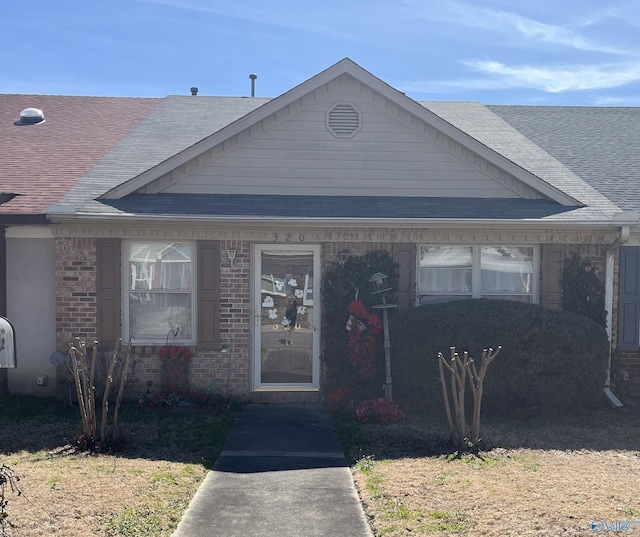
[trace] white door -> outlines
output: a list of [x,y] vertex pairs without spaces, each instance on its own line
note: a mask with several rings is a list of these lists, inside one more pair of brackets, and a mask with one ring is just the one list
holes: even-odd
[[256,245],[254,271],[254,388],[280,390],[315,389],[319,387],[320,297],[320,245],[283,245]]

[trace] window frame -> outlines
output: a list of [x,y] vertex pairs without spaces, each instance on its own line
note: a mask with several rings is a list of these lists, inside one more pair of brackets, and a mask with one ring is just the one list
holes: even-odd
[[[197,318],[197,289],[198,285],[197,262],[198,242],[193,240],[175,239],[155,239],[133,238],[122,240],[122,266],[121,270],[122,286],[122,327],[125,341],[131,340],[134,345],[162,346],[168,343],[189,346],[197,345],[197,329],[198,325]],[[166,246],[177,243],[190,245],[191,253],[191,290],[136,289],[131,287],[130,259],[131,247],[132,243],[158,244]],[[140,292],[159,295],[190,295],[191,334],[190,338],[183,338],[179,331],[176,337],[172,337],[168,329],[166,336],[159,338],[131,338],[130,321],[130,293],[142,293]]]
[[[465,243],[461,244],[423,244],[417,244],[416,261],[416,306],[429,304],[428,302],[422,303],[423,299],[430,296],[448,297],[444,301],[462,300],[470,298],[474,299],[483,298],[497,299],[513,297],[531,297],[529,303],[538,304],[540,300],[539,294],[540,263],[540,250],[539,245],[525,244],[499,244],[494,243],[472,244]],[[471,248],[471,292],[425,292],[420,287],[420,274],[421,270],[420,261],[422,247],[436,247],[445,248],[450,247]],[[531,290],[527,293],[505,292],[486,292],[481,289],[482,281],[482,248],[498,248],[500,247],[509,248],[532,248],[532,273]]]

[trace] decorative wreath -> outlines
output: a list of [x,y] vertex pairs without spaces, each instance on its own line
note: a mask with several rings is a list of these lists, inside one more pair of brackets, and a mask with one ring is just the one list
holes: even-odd
[[360,367],[364,378],[372,378],[374,374],[376,353],[377,353],[378,339],[383,329],[382,321],[379,316],[373,313],[369,312],[361,301],[357,300],[348,305],[350,317],[346,327],[349,332],[348,347],[349,347],[351,364],[355,367]]

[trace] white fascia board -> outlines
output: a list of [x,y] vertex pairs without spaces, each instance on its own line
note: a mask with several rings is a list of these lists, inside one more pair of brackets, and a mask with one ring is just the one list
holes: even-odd
[[[602,228],[618,229],[624,226],[638,226],[638,219],[628,220],[606,218],[587,220],[550,219],[438,219],[404,218],[400,219],[384,218],[345,218],[341,217],[319,218],[244,216],[244,217],[232,216],[182,216],[178,219],[173,220],[172,225],[179,227],[187,227],[193,224],[212,224],[219,223],[227,225],[250,226],[269,224],[287,226],[294,224],[300,228],[336,227],[353,228],[369,227],[374,228],[420,228],[455,229],[473,227],[480,229],[497,228],[517,229]],[[59,224],[79,222],[148,224],[166,223],[172,217],[165,215],[147,215],[143,217],[127,214],[105,214],[101,215],[80,213],[73,215],[56,215],[54,223]]]

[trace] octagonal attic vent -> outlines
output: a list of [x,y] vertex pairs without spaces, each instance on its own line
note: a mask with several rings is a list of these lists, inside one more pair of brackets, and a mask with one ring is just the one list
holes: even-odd
[[42,110],[35,108],[31,107],[23,109],[20,113],[20,120],[14,124],[19,125],[30,125],[42,123],[45,121],[44,115]]
[[350,103],[337,103],[327,112],[327,127],[335,136],[340,138],[351,137],[360,129],[361,123],[361,116],[359,111]]

